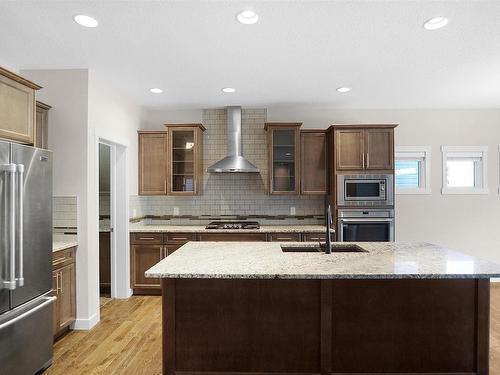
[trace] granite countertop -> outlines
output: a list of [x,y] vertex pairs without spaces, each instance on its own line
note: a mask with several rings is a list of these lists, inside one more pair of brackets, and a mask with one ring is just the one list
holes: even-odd
[[205,229],[205,226],[199,225],[148,225],[150,224],[143,225],[138,224],[134,225],[130,225],[129,230],[131,232],[174,232],[197,233],[205,232],[208,233],[281,233],[324,233],[327,229],[321,225],[280,225],[268,226],[264,225],[259,228],[261,229],[244,229],[240,230],[234,229]]
[[[447,278],[487,278],[500,277],[500,265],[493,263],[440,246],[427,243],[392,243],[376,242],[356,243],[367,252],[355,253],[283,253],[279,242],[190,242],[154,266],[146,272],[146,277],[176,278],[255,279],[382,279]],[[300,246],[308,243],[286,243]]]
[[55,252],[78,246],[78,243],[73,239],[69,239],[65,240],[61,239],[57,239],[53,240],[53,252]]

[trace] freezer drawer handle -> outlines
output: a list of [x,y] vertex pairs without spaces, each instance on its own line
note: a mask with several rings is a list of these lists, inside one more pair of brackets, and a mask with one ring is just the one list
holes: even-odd
[[16,164],[7,164],[3,165],[0,165],[0,171],[10,173],[10,189],[8,201],[9,211],[9,215],[8,219],[9,223],[9,228],[8,232],[9,240],[8,239],[9,247],[9,258],[7,268],[7,273],[4,281],[3,282],[3,287],[7,289],[14,290],[16,287],[16,281],[15,272],[16,264],[15,257],[16,233],[15,226],[16,222],[15,205],[15,187],[16,183],[15,178],[16,168]]
[[38,311],[46,306],[56,300],[56,297],[44,297],[44,302],[32,309],[23,313],[16,317],[0,325],[0,331],[5,328],[16,323],[17,322],[34,313]]
[[23,208],[24,200],[24,164],[17,164],[17,173],[18,178],[17,181],[18,213],[17,217],[18,221],[18,231],[17,231],[19,235],[18,240],[18,251],[19,249],[18,258],[18,276],[16,279],[17,286],[21,287],[24,286],[24,281],[23,260],[24,254],[23,237],[23,218],[24,206]]

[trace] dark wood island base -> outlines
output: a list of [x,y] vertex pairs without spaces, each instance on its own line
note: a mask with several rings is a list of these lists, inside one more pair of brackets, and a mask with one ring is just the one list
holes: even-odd
[[176,375],[312,374],[359,375],[366,374],[419,375],[423,374],[444,375],[488,375],[489,325],[489,279],[343,279],[335,280],[195,279],[162,279],[163,307],[163,375]]

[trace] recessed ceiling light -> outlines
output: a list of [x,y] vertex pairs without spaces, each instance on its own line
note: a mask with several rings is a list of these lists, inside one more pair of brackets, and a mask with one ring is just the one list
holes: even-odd
[[447,25],[449,21],[447,17],[438,16],[440,17],[435,17],[428,20],[424,23],[423,27],[428,30],[435,30],[443,27]]
[[225,93],[233,93],[237,90],[235,88],[229,87],[225,87],[227,88],[223,88],[222,91]]
[[237,19],[240,23],[248,25],[254,24],[258,22],[259,16],[254,11],[250,10],[245,10],[237,14]]
[[159,88],[151,88],[150,91],[151,93],[158,94],[163,93],[163,90]]
[[336,89],[337,92],[342,93],[346,93],[352,90],[350,89],[352,88],[346,87],[340,87]]
[[75,22],[82,26],[90,28],[94,28],[98,26],[99,25],[98,21],[94,18],[86,15],[75,15],[73,18]]

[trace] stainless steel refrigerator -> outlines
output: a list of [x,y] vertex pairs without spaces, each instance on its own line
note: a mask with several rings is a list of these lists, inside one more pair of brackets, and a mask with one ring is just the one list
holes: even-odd
[[54,297],[51,297],[52,235],[52,155],[50,151],[12,143],[0,141],[0,374],[19,375],[31,375],[51,365],[53,352],[52,323]]

